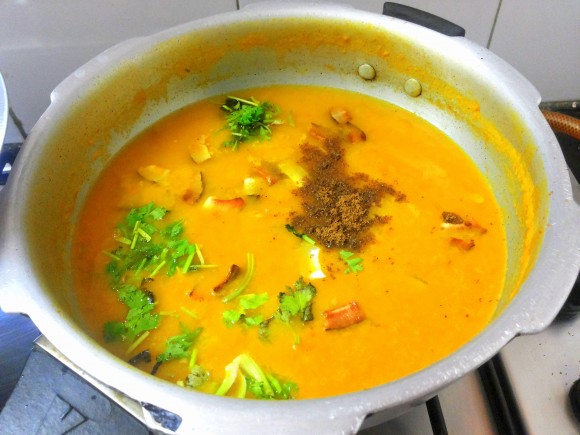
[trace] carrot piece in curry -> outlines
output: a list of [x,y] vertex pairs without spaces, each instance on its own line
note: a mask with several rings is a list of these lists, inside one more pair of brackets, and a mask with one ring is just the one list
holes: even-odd
[[322,312],[325,319],[325,330],[329,330],[342,329],[353,325],[359,323],[365,319],[364,315],[358,304],[354,300],[344,306]]

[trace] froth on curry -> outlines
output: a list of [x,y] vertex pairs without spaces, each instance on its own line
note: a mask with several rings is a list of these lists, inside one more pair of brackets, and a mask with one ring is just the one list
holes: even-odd
[[162,119],[126,145],[101,175],[89,195],[78,222],[73,249],[75,287],[89,333],[116,356],[149,373],[185,387],[212,394],[261,399],[298,399],[330,396],[370,388],[412,374],[451,354],[481,331],[491,319],[503,287],[506,268],[506,242],[501,212],[486,179],[460,147],[431,125],[405,110],[363,95],[335,89],[303,86],[275,86],[241,91],[199,102]]

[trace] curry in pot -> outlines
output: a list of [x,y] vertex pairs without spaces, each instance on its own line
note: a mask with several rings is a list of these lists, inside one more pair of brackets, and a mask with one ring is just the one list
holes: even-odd
[[486,179],[461,148],[435,127],[407,111],[363,95],[340,90],[305,86],[278,86],[248,90],[199,102],[162,119],[133,140],[117,155],[96,182],[81,212],[74,240],[73,259],[75,287],[88,331],[108,350],[141,369],[179,385],[208,393],[238,397],[277,399],[325,397],[370,388],[416,372],[451,354],[481,331],[491,319],[503,287],[506,265],[506,242],[501,212]]

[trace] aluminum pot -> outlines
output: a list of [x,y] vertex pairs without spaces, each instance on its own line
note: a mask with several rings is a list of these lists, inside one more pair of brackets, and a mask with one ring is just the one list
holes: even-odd
[[[540,96],[524,77],[489,51],[461,37],[452,38],[408,22],[337,5],[272,3],[259,5],[182,25],[152,36],[131,40],[109,49],[74,72],[51,95],[52,103],[28,136],[5,189],[0,194],[0,305],[4,311],[27,313],[46,337],[67,357],[93,377],[154,410],[166,409],[173,418],[171,425],[158,418],[165,431],[212,433],[352,433],[365,425],[396,416],[433,396],[436,392],[489,359],[515,336],[540,331],[553,320],[572,286],[580,266],[580,207],[573,199],[571,182],[558,143],[538,108]],[[508,271],[498,311],[487,328],[456,352],[418,373],[368,390],[329,398],[280,402],[231,399],[190,391],[139,371],[106,351],[85,333],[72,288],[70,250],[72,232],[85,195],[103,167],[128,140],[149,125],[180,107],[210,96],[254,86],[280,83],[323,85],[356,91],[389,101],[431,122],[461,145],[487,177],[504,213],[508,247]]]

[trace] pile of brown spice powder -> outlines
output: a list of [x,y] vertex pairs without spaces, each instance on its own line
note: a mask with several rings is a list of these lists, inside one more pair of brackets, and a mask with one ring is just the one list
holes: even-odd
[[371,215],[372,206],[379,206],[384,195],[393,195],[397,201],[404,201],[405,195],[398,192],[389,184],[370,179],[365,173],[347,174],[347,166],[344,160],[345,142],[338,133],[320,139],[318,129],[316,137],[321,141],[320,146],[305,143],[301,145],[302,158],[300,162],[307,170],[309,175],[303,186],[294,192],[302,199],[302,213],[292,215],[291,225],[300,232],[306,234],[328,248],[338,248],[359,251],[366,244],[372,241],[373,237],[369,230],[373,224],[385,224],[391,217]]

